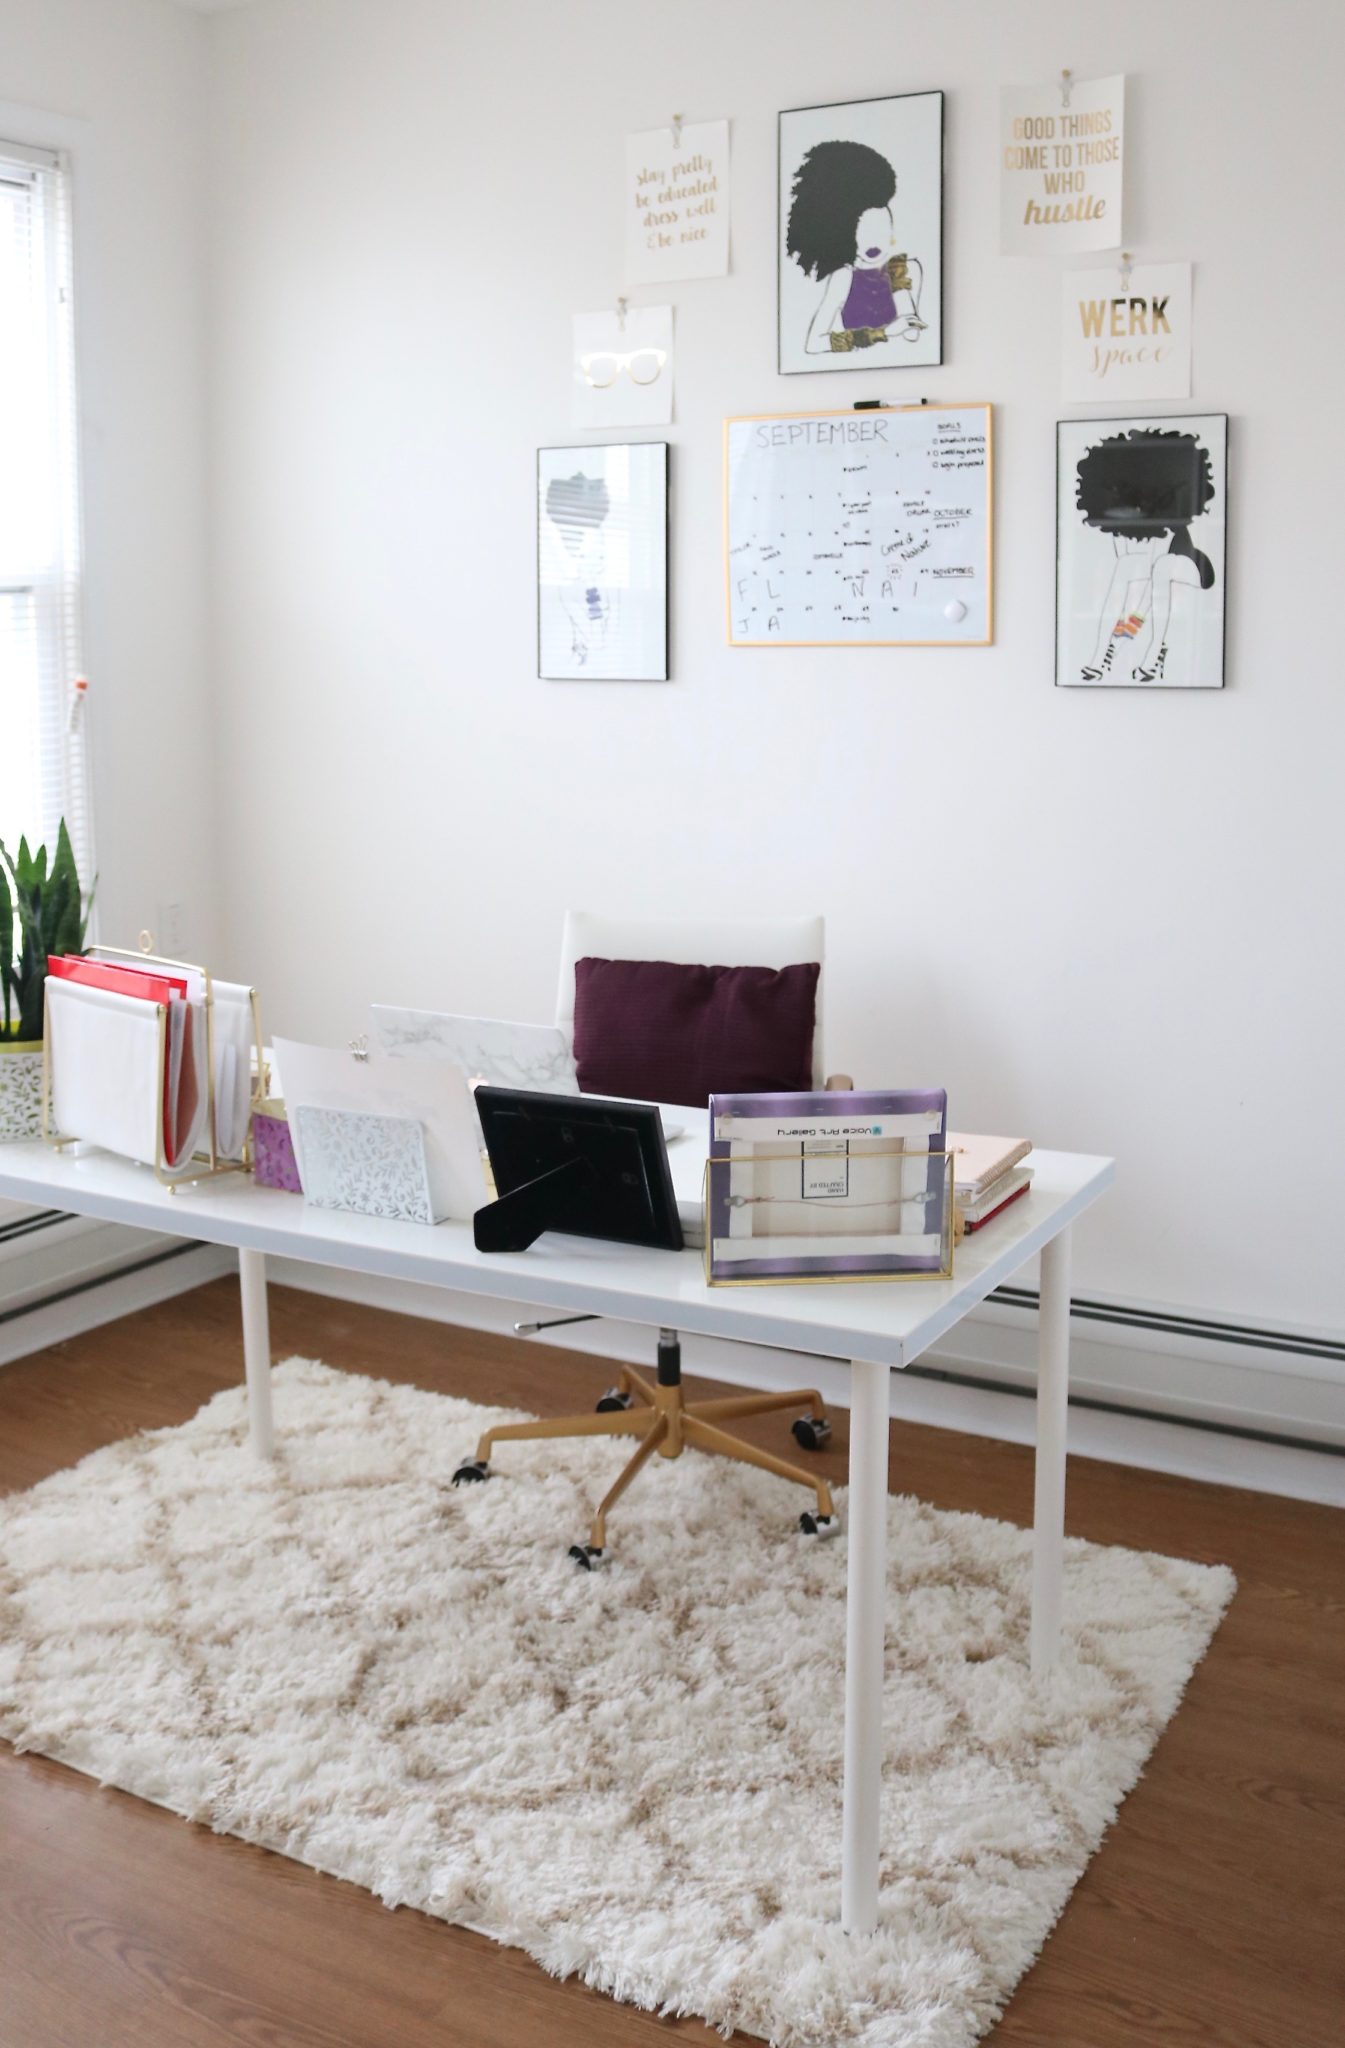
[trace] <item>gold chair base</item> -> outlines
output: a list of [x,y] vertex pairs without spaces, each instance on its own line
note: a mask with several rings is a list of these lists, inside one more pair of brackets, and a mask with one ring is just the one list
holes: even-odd
[[745,1394],[686,1402],[681,1384],[654,1384],[625,1364],[618,1371],[617,1388],[620,1395],[640,1397],[633,1407],[495,1427],[483,1433],[476,1450],[477,1477],[485,1477],[493,1447],[503,1442],[593,1436],[639,1436],[639,1445],[595,1511],[590,1532],[589,1553],[602,1553],[606,1547],[606,1517],[653,1454],[675,1459],[689,1445],[743,1462],[809,1488],[816,1496],[818,1522],[832,1522],[834,1509],[829,1485],[801,1468],[730,1434],[718,1426],[724,1421],[805,1406],[819,1422],[825,1413],[819,1392],[809,1389],[772,1394]]

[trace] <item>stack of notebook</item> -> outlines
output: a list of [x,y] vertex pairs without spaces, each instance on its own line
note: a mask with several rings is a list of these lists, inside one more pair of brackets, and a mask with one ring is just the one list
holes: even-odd
[[954,1168],[955,1197],[965,1230],[970,1232],[982,1227],[1028,1191],[1033,1170],[1021,1163],[1032,1150],[1031,1140],[948,1132],[947,1148],[957,1156]]

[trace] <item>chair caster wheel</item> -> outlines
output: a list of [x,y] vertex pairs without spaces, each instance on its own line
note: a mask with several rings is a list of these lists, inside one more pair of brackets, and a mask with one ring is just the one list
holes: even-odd
[[799,1517],[799,1527],[802,1533],[823,1537],[833,1534],[837,1526],[836,1516],[824,1516],[805,1510]]
[[825,1447],[832,1434],[830,1419],[824,1417],[801,1417],[795,1420],[792,1426],[792,1433],[797,1443],[803,1448],[809,1450],[819,1450]]
[[570,1559],[580,1568],[590,1572],[604,1560],[604,1550],[588,1545],[575,1544],[571,1546],[568,1554]]
[[485,1481],[490,1475],[488,1461],[473,1459],[462,1462],[453,1475],[452,1483],[455,1487],[464,1483],[477,1483]]
[[596,1403],[595,1412],[599,1413],[625,1411],[633,1407],[633,1397],[628,1393],[622,1393],[616,1386],[608,1389]]

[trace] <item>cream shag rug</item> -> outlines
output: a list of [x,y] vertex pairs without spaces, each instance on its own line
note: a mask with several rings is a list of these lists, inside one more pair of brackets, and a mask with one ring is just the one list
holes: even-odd
[[0,1505],[0,1735],[169,1808],[451,1921],[467,1923],[621,1999],[803,2048],[965,2048],[989,2026],[1037,1952],[1171,1714],[1235,1587],[1230,1571],[1075,1541],[1068,1546],[1064,1665],[1045,1687],[1027,1675],[1030,1536],[1002,1522],[891,1500],[881,1925],[875,1939],[848,1939],[838,1928],[845,1533],[827,1542],[797,1534],[795,1488],[705,1454],[655,1462],[612,1518],[610,1565],[585,1575],[565,1555],[630,1446],[599,1441],[503,1447],[489,1484],[453,1491],[448,1477],[498,1411],[293,1359],[274,1371],[280,1455],[268,1469],[247,1450],[243,1390],[221,1393],[187,1424],[120,1442]]

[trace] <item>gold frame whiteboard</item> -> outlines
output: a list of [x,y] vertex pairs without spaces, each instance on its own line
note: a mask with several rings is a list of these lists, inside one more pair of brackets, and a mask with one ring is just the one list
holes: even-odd
[[[977,648],[994,644],[994,473],[993,404],[988,401],[943,401],[867,408],[844,407],[770,412],[725,416],[723,427],[723,532],[725,620],[727,644],[734,649],[773,647],[940,647]],[[835,418],[857,419],[908,414],[927,415],[946,411],[983,412],[985,419],[986,458],[985,471],[985,634],[984,638],[918,639],[788,639],[776,636],[747,639],[734,636],[730,573],[730,433],[733,426],[751,422]]]

